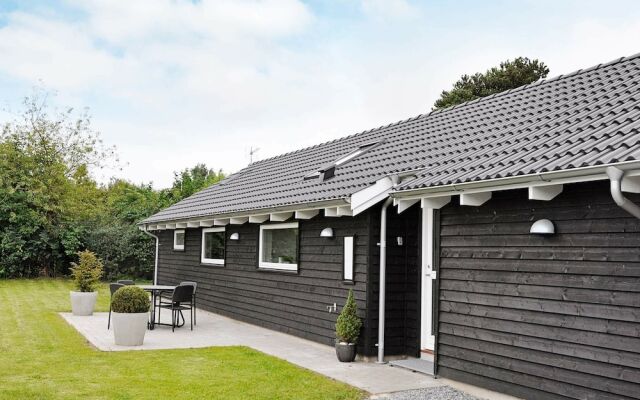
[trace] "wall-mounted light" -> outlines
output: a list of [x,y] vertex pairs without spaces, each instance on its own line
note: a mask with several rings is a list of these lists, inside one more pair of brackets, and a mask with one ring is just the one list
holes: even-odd
[[334,237],[333,229],[329,227],[327,227],[322,230],[320,234],[320,237],[325,237],[330,238]]
[[555,228],[553,222],[547,219],[541,219],[535,222],[534,222],[530,229],[530,233],[532,234],[547,235],[551,235],[555,234]]
[[239,240],[239,233],[235,232],[237,233],[232,233],[229,238],[230,240],[234,240],[235,241]]

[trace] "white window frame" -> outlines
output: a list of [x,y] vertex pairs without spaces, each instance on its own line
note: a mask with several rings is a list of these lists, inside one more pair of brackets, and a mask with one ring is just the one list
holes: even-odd
[[[298,222],[293,222],[289,223],[276,224],[262,225],[260,226],[259,241],[259,252],[258,256],[259,260],[259,264],[258,265],[259,269],[280,270],[298,272],[298,263],[294,264],[277,263],[269,262],[262,261],[263,249],[263,232],[266,230],[289,229],[299,229],[299,225]],[[299,248],[298,250],[299,242],[300,241],[296,241],[296,257],[297,259]],[[299,230],[298,233],[299,236]]]
[[[202,229],[201,248],[201,263],[203,264],[220,265],[224,265],[225,261],[224,259],[215,259],[205,258],[205,239],[206,233],[215,232],[225,232],[225,227],[215,227],[213,228],[206,228]],[[223,243],[226,247],[226,237]],[[226,249],[225,250],[225,256],[226,254]]]
[[[174,230],[173,246],[173,250],[179,250],[181,251],[185,249],[186,236],[186,232],[183,228],[178,230]],[[177,235],[180,233],[184,234],[183,235],[183,244],[181,245],[177,245],[176,243]]]

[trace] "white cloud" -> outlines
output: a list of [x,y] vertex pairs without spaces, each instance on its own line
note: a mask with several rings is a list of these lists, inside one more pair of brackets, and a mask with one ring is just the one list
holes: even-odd
[[414,17],[418,13],[418,9],[414,7],[405,0],[361,0],[362,8],[367,14],[383,18],[403,18]]
[[[442,89],[448,88],[461,74],[481,71],[505,59],[521,55],[541,58],[551,66],[553,76],[638,51],[634,39],[640,36],[638,23],[619,24],[599,19],[575,20],[549,35],[504,35],[488,26],[480,32],[460,25],[446,34],[425,30],[427,13],[404,1],[365,1],[360,4],[363,17],[337,34],[324,32],[327,23],[299,1],[217,0],[213,1],[159,0],[118,1],[98,0],[66,0],[70,6],[80,10],[79,17],[72,18],[39,11],[10,13],[0,31],[0,76],[32,85],[44,80],[45,85],[60,92],[62,105],[90,106],[96,127],[101,130],[106,141],[117,145],[122,158],[130,163],[119,175],[138,181],[153,181],[160,186],[170,185],[173,171],[201,162],[230,171],[243,167],[248,162],[247,151],[250,146],[260,147],[259,157],[266,157],[427,112]],[[0,101],[6,101],[6,91]]]

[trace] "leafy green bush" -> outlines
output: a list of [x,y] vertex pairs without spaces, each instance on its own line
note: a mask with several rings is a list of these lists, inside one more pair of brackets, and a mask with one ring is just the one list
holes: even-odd
[[357,305],[354,298],[353,292],[350,288],[347,300],[336,322],[336,334],[339,341],[349,343],[356,343],[359,336],[362,323],[361,319],[357,315]]
[[79,259],[79,263],[71,263],[71,274],[73,278],[76,289],[81,292],[93,292],[96,288],[103,273],[103,265],[100,259],[91,251],[86,250],[78,253]]
[[136,286],[123,286],[114,293],[111,304],[112,310],[113,312],[122,313],[139,313],[148,312],[150,307],[150,302],[148,294],[142,289]]

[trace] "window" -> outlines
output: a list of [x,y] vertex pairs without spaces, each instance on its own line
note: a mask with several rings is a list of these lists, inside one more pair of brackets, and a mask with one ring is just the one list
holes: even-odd
[[298,229],[298,222],[290,223],[267,225],[261,225],[260,230],[259,253],[259,268],[266,269],[297,271]]
[[205,264],[212,264],[223,265],[225,256],[225,228],[221,227],[222,228],[207,228],[202,230],[202,245],[201,262]]
[[348,281],[352,282],[354,279],[354,236],[348,236],[344,238],[344,256],[343,273],[343,277],[344,281]]
[[176,250],[184,250],[185,236],[185,230],[174,230],[174,238],[173,249]]

